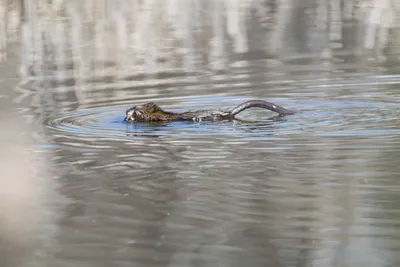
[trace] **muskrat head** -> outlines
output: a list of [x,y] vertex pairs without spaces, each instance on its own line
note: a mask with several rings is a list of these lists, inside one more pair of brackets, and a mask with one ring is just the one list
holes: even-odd
[[158,107],[155,103],[151,102],[138,106],[135,106],[131,108],[126,111],[126,116],[124,120],[128,122],[141,121],[148,121],[153,119],[151,119],[156,113],[161,112],[163,112],[161,108]]

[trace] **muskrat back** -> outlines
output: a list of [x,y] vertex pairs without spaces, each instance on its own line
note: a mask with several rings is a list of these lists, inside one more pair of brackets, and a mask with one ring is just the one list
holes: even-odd
[[126,116],[124,120],[130,122],[146,122],[169,121],[211,121],[230,120],[234,120],[236,115],[247,109],[256,107],[270,110],[280,114],[281,115],[289,115],[294,114],[294,112],[273,103],[260,100],[249,100],[237,106],[230,111],[208,110],[201,110],[189,112],[177,113],[165,111],[153,102],[151,102],[138,106],[134,106],[126,111]]

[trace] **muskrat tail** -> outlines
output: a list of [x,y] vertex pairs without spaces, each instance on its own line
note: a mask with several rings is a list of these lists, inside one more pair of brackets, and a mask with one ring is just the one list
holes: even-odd
[[231,112],[231,116],[233,117],[239,113],[247,109],[255,107],[267,109],[275,112],[280,114],[281,115],[291,115],[295,113],[295,112],[284,108],[280,106],[273,103],[260,100],[251,100],[241,104],[234,108]]

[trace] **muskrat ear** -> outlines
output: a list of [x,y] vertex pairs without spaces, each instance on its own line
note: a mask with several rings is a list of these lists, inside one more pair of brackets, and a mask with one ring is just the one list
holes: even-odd
[[156,103],[153,102],[149,102],[145,104],[144,107],[150,111],[153,112],[160,110],[160,109]]
[[150,102],[145,105],[148,106],[150,109],[150,107],[153,108],[157,107],[157,106],[154,102]]

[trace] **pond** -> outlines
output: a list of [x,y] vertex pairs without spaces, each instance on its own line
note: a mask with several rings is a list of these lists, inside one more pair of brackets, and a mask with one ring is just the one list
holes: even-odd
[[[49,1],[45,3],[10,1],[2,5],[0,44],[0,119],[2,124],[0,162],[2,180],[0,184],[0,266],[318,266],[398,266],[400,262],[400,210],[398,206],[400,187],[400,106],[399,29],[395,19],[400,14],[387,3],[366,6],[332,0],[322,5],[319,1],[164,1],[87,1]],[[126,108],[152,101],[167,110],[179,112],[204,109],[228,110],[250,99],[267,100],[297,112],[293,115],[278,117],[272,112],[256,108],[240,113],[239,117],[251,122],[227,121],[207,123],[170,122],[165,124],[129,123],[123,121]]]

